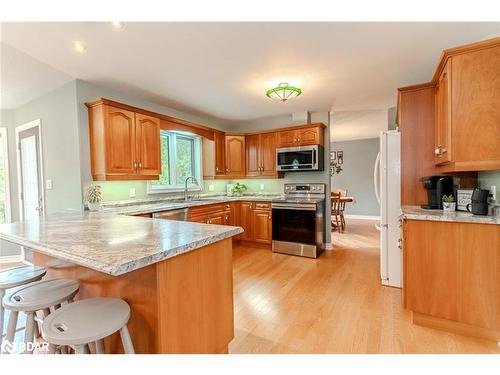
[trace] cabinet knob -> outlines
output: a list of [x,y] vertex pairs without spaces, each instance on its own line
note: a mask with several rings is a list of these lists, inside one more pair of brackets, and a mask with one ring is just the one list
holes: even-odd
[[268,216],[269,220],[273,219],[272,218],[272,215],[271,214]]
[[142,164],[140,161],[138,165],[140,169],[141,167],[142,169]]
[[135,170],[137,167],[137,162],[133,162],[135,163],[133,165]]

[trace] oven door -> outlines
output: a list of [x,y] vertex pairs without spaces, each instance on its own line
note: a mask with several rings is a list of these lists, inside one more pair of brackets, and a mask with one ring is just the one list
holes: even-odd
[[276,150],[276,154],[277,170],[280,171],[318,170],[318,155],[317,146],[308,146],[306,147],[297,147],[281,148]]
[[317,240],[317,229],[316,204],[312,203],[302,204],[272,203],[272,236],[273,242],[277,241],[306,244],[316,246]]

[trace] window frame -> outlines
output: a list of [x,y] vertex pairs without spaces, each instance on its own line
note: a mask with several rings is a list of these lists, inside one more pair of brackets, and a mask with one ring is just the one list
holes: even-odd
[[154,184],[154,181],[148,181],[147,188],[147,194],[159,194],[173,192],[180,192],[184,191],[184,184],[172,184],[172,181],[177,181],[177,177],[175,167],[177,155],[176,145],[178,137],[180,138],[192,140],[192,163],[194,172],[193,176],[197,179],[198,184],[194,184],[190,183],[188,186],[188,191],[196,192],[202,190],[203,186],[202,161],[202,146],[201,137],[193,133],[177,131],[160,130],[160,137],[168,137],[169,153],[168,152],[169,172],[169,178],[170,184],[162,186]]
[[5,185],[4,190],[5,195],[4,196],[4,216],[5,224],[11,222],[12,218],[10,189],[9,172],[9,161],[8,138],[8,129],[5,127],[0,127],[0,142],[2,142],[2,147],[4,151],[4,181]]

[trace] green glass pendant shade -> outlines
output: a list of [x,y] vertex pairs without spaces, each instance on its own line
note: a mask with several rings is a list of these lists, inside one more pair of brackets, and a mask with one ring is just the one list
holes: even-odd
[[302,92],[301,88],[294,87],[285,82],[283,82],[278,86],[268,90],[266,93],[266,96],[274,100],[278,100],[284,102],[292,98],[299,96]]

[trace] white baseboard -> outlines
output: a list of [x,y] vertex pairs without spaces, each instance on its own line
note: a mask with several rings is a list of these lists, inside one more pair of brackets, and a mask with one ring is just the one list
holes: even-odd
[[323,249],[326,250],[332,250],[333,248],[333,247],[332,243],[324,243]]
[[23,260],[22,254],[18,254],[20,255],[2,256],[0,258],[0,263],[11,263],[22,262]]
[[347,219],[351,219],[368,220],[379,220],[381,219],[380,216],[362,215],[345,215],[345,218]]

